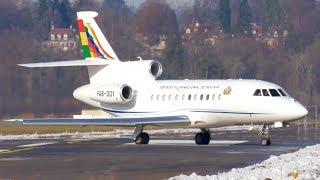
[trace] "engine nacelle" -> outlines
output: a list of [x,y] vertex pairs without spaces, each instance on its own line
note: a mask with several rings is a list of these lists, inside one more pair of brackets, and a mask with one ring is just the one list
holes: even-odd
[[127,85],[107,85],[103,86],[97,87],[90,91],[89,94],[89,98],[96,101],[105,103],[110,104],[122,104],[128,102],[132,99],[133,95],[133,91],[131,87]]
[[149,66],[149,73],[155,78],[159,77],[162,73],[162,65],[157,61],[151,61],[150,65]]
[[[153,60],[145,60],[141,61],[137,61],[117,62],[112,62],[108,65],[106,66],[96,73],[92,73],[90,76],[90,83],[97,84],[103,84],[107,82],[115,82],[115,83],[119,82],[119,84],[130,82],[131,83],[135,83],[145,81],[145,82],[149,81],[153,81],[157,78],[162,74],[162,68],[161,64],[157,61]],[[90,67],[89,70],[89,75],[91,72],[95,72],[97,67]]]

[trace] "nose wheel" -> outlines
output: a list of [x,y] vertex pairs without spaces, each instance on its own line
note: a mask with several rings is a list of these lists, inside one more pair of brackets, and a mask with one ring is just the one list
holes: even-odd
[[262,138],[261,141],[261,145],[263,146],[267,146],[271,145],[271,140],[268,138]]
[[262,128],[259,134],[262,138],[261,141],[261,145],[263,146],[267,146],[271,145],[271,141],[269,137],[269,129],[270,125],[268,125],[264,124],[262,127]]
[[197,133],[195,136],[195,141],[197,145],[208,145],[210,142],[211,138],[211,134],[209,130],[210,129],[201,129],[201,133]]

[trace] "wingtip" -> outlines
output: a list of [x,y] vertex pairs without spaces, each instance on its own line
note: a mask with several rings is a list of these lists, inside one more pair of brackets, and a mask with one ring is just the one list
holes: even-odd
[[3,120],[6,122],[23,122],[23,119],[9,119],[7,120]]
[[28,64],[17,64],[18,66],[23,67],[29,67]]

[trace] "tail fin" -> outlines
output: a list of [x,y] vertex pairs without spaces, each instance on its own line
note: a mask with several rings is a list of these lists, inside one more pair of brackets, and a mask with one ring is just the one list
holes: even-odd
[[88,11],[84,11],[80,12],[77,12],[77,14],[78,20],[77,18],[79,33],[80,31],[80,36],[83,52],[85,58],[100,58],[110,60],[119,60],[109,43],[101,31],[94,19],[94,18],[98,16],[98,12]]

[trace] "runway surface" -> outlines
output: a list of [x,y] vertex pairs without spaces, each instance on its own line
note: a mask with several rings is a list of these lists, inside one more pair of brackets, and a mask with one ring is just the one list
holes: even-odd
[[272,145],[268,147],[264,147],[260,146],[260,138],[257,132],[238,131],[212,132],[212,140],[208,146],[201,146],[195,145],[193,139],[194,133],[153,135],[149,145],[134,145],[129,138],[105,139],[49,139],[27,140],[0,140],[0,179],[163,179],[182,174],[190,174],[194,172],[201,175],[214,174],[231,170],[232,168],[243,167],[260,162],[270,157],[270,155],[278,155],[296,151],[301,148],[319,143],[320,135],[314,125],[293,125],[289,128],[277,129],[271,131]]

